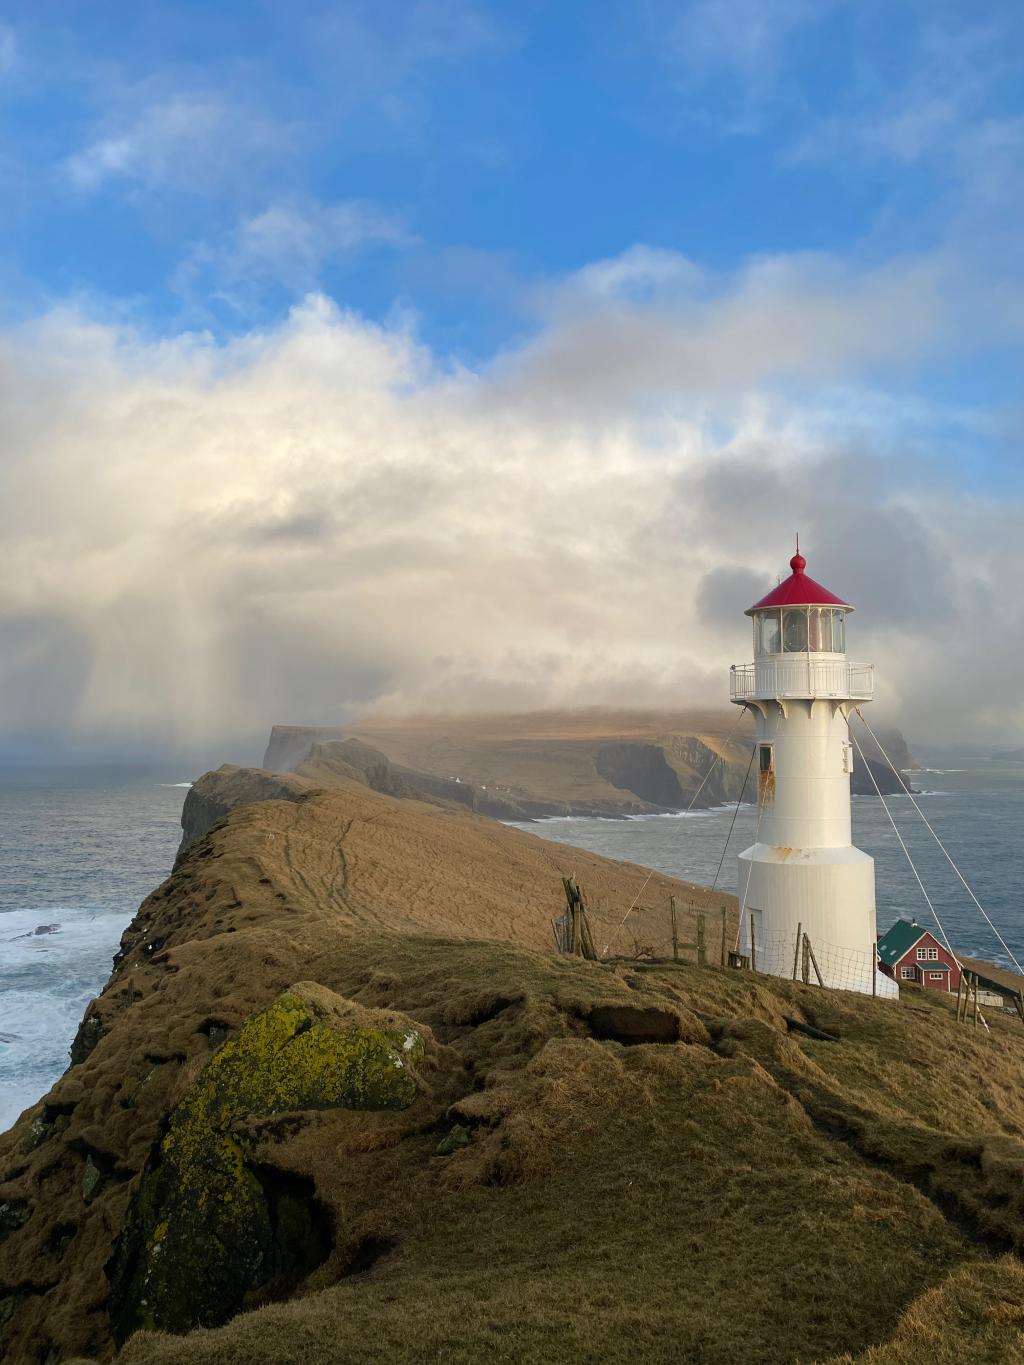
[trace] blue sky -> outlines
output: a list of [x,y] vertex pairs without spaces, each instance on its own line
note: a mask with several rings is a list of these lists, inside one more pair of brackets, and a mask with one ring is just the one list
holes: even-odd
[[[640,243],[680,253],[711,271],[727,271],[762,253],[829,252],[858,265],[948,248],[959,234],[964,255],[1015,251],[1016,185],[1001,185],[1010,162],[1019,173],[1024,15],[1019,6],[860,0],[727,0],[485,4],[464,0],[300,0],[296,3],[81,3],[34,0],[6,5],[2,47],[3,173],[8,203],[0,236],[8,310],[17,315],[67,295],[94,295],[158,331],[199,325],[230,333],[279,314],[303,291],[316,286],[371,317],[409,308],[428,340],[477,362],[528,328],[544,283]],[[991,379],[967,357],[942,382],[987,399]]]
[[[0,591],[2,735],[63,725],[174,741],[182,729],[259,731],[267,720],[335,718],[365,706],[662,699],[684,688],[710,698],[732,642],[719,622],[784,561],[797,524],[819,575],[861,595],[866,631],[902,631],[927,651],[926,617],[965,623],[960,686],[990,658],[991,622],[1021,613],[1003,589],[1019,577],[1024,141],[1024,8],[905,0],[517,0],[322,0],[144,3],[8,0],[0,12],[0,541],[14,572]],[[584,640],[595,651],[628,619],[638,636],[577,698],[573,654]],[[232,696],[262,650],[291,652],[241,719]],[[298,644],[295,622],[321,620],[327,599],[347,632],[345,645]],[[480,632],[474,568],[515,590]],[[564,540],[548,503],[586,510],[591,537]],[[168,657],[194,660],[186,699],[167,699]],[[391,536],[404,557],[382,590],[381,545]],[[196,580],[179,564],[169,573],[167,546],[188,545]],[[876,567],[881,549],[898,557],[900,591]],[[1024,722],[981,708],[978,729]],[[350,523],[354,506],[378,532],[362,541]],[[675,644],[649,645],[669,611]],[[908,704],[909,680],[895,688],[893,710]],[[127,657],[147,661],[123,683]],[[951,682],[942,706],[963,704]],[[363,631],[371,600],[379,629]]]

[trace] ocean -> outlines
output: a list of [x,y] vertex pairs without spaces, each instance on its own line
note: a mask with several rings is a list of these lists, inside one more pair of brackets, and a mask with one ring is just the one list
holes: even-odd
[[189,783],[180,771],[125,766],[58,768],[0,767],[0,1132],[49,1089],[68,1064],[68,1049],[87,1003],[105,984],[121,934],[141,901],[169,872],[180,837],[180,810]]
[[[126,767],[46,769],[0,767],[0,1131],[47,1091],[67,1065],[67,1051],[85,1007],[106,981],[120,936],[142,899],[169,873],[180,835],[179,816],[188,781],[180,771]],[[1024,964],[1024,906],[1021,902],[1018,853],[1024,820],[1024,763],[933,756],[912,781],[924,793],[918,801],[1015,955]],[[747,806],[623,820],[553,819],[525,826],[535,833],[707,885],[714,879],[735,812],[736,818],[718,885],[735,890],[735,854],[752,842],[756,811]],[[1011,965],[905,797],[888,800],[951,942],[964,953]],[[853,800],[854,841],[876,858],[879,931],[902,915],[930,924],[929,912],[878,798],[862,797]]]

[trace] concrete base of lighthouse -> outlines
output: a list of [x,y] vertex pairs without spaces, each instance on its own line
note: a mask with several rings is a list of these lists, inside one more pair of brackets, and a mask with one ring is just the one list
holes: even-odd
[[[873,969],[876,934],[874,860],[850,841],[850,770],[852,765],[845,702],[839,699],[791,699],[786,702],[765,698],[752,702],[758,714],[758,745],[771,745],[771,768],[761,773],[759,842],[738,856],[738,894],[743,911],[740,929],[740,950],[751,957],[756,969],[777,976],[802,975],[802,935],[807,935],[824,985],[834,988],[897,996],[896,983]],[[812,967],[810,980],[818,981]]]
[[[795,960],[800,971],[799,935],[807,934],[826,987],[872,992],[872,949],[875,939],[874,860],[857,848],[781,848],[759,843],[741,853],[738,860],[739,900],[744,909],[740,935],[741,951],[751,956],[757,969],[772,975],[791,977]],[[895,984],[885,977],[887,987]]]

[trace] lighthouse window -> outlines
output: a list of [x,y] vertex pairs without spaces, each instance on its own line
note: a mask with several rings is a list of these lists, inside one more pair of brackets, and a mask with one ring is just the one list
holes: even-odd
[[809,650],[830,652],[832,648],[832,634],[831,611],[826,608],[811,608],[809,612]]
[[759,616],[760,624],[760,639],[759,646],[755,644],[758,653],[766,655],[780,653],[780,622],[778,613],[766,613]]
[[845,612],[841,610],[833,610],[831,614],[832,620],[832,651],[840,653],[845,652]]
[[788,610],[783,613],[783,643],[785,652],[803,652],[807,650],[807,612],[803,610]]
[[773,768],[773,746],[769,744],[759,746],[759,765],[761,773],[770,773]]

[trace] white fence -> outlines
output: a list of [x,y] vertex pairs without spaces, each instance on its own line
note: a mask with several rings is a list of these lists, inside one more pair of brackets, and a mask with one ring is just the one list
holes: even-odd
[[749,664],[732,666],[730,682],[730,696],[735,701],[759,698],[784,698],[813,697],[864,700],[871,700],[874,692],[874,670],[873,665],[832,658],[819,658],[810,653],[786,657],[772,657]]

